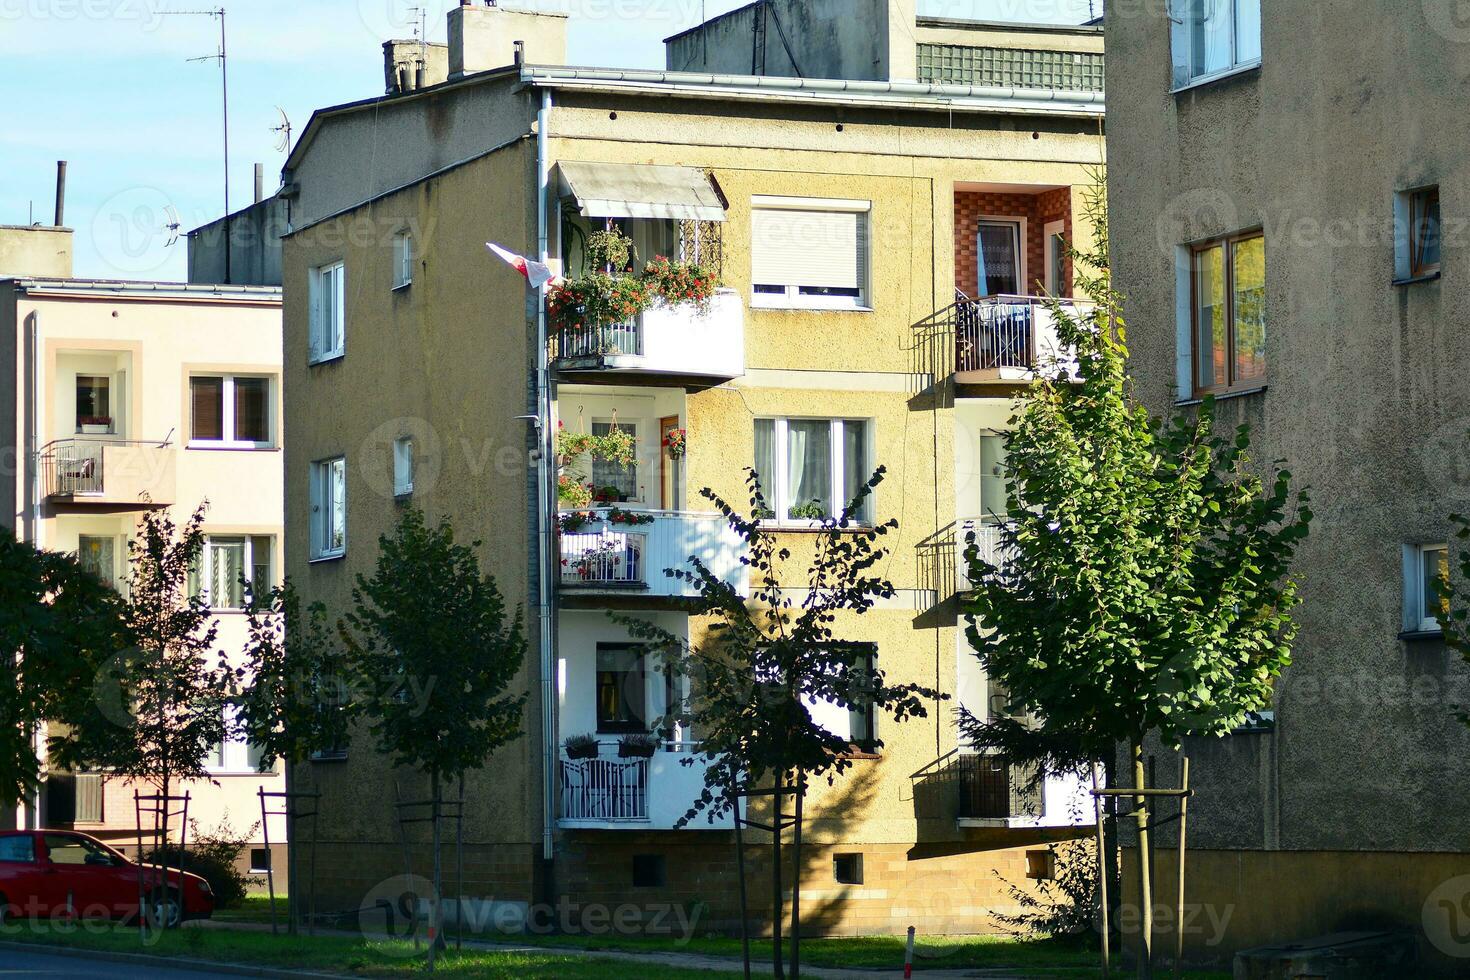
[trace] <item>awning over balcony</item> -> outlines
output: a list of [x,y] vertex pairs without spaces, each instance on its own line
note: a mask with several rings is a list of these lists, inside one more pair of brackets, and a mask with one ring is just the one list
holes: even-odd
[[617,164],[565,161],[559,164],[563,191],[575,198],[582,213],[588,217],[672,219],[723,222],[725,218],[724,205],[710,178],[697,168],[678,166]]

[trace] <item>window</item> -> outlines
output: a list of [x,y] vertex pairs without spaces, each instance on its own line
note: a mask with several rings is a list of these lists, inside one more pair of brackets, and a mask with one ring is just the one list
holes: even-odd
[[1174,85],[1178,88],[1259,64],[1262,55],[1261,0],[1173,0],[1170,6],[1173,38]]
[[847,740],[857,751],[871,753],[878,749],[878,736],[871,694],[877,675],[877,647],[869,643],[833,644],[850,652],[845,674],[832,684],[844,692],[843,703],[803,694],[803,702],[815,724],[838,738]]
[[412,284],[414,255],[413,240],[411,233],[405,231],[396,235],[393,243],[394,269],[393,289],[399,289]]
[[224,376],[198,376],[190,378],[190,446],[241,448],[270,448],[273,444],[269,377]]
[[342,356],[345,350],[345,265],[340,261],[313,269],[310,276],[310,314],[309,361],[313,363]]
[[1034,880],[1052,880],[1055,876],[1055,853],[1050,849],[1043,850],[1030,850],[1026,851],[1027,869],[1027,877]]
[[832,309],[862,309],[871,305],[868,294],[869,239],[869,202],[837,201],[757,197],[752,204],[752,262],[753,306]]
[[252,874],[265,874],[271,870],[271,851],[267,848],[251,848],[249,854],[250,866],[248,871]]
[[632,881],[633,887],[664,887],[666,883],[666,863],[664,855],[654,854],[635,854],[632,859]]
[[1191,320],[1194,390],[1195,396],[1259,387],[1265,380],[1265,343],[1266,335],[1264,238],[1259,231],[1194,246],[1191,259]]
[[49,860],[52,864],[69,865],[90,865],[113,866],[119,863],[111,851],[99,844],[85,838],[56,834],[46,834],[44,839]]
[[317,559],[338,557],[346,553],[346,473],[345,456],[313,462],[311,476],[311,558]]
[[[591,479],[595,495],[606,495],[610,502],[625,502],[643,499],[639,484],[637,462],[627,465],[594,457],[591,462]],[[592,434],[599,437],[604,437],[610,434],[614,425],[634,437],[635,459],[637,454],[637,426],[633,424],[593,421]]]
[[34,838],[28,834],[19,834],[0,837],[0,863],[27,863],[34,862],[35,858]]
[[198,560],[190,575],[190,590],[214,610],[236,610],[245,608],[247,586],[255,596],[262,595],[273,586],[272,567],[273,539],[263,535],[237,536],[208,535]]
[[402,437],[395,440],[393,448],[393,479],[394,493],[396,497],[406,497],[413,493],[413,441],[411,437]]
[[1445,544],[1407,545],[1404,550],[1405,606],[1403,627],[1406,632],[1441,632],[1437,614],[1444,606],[1444,600],[1439,597],[1436,591],[1437,584],[1448,579],[1450,568],[1449,550]]
[[629,644],[599,644],[596,653],[597,733],[643,733],[647,731],[646,716],[645,652],[641,646]]
[[1009,510],[1010,483],[1007,472],[1007,455],[1004,437],[999,434],[985,434],[980,436],[980,514],[984,518],[998,521],[1007,517]]
[[1057,296],[1065,296],[1070,290],[1070,285],[1067,281],[1066,270],[1067,250],[1064,221],[1049,222],[1044,228],[1045,242],[1046,276],[1044,285],[1048,293]]
[[1441,271],[1441,229],[1439,188],[1435,186],[1398,193],[1395,198],[1395,281],[1403,281],[1434,276]]
[[840,884],[855,885],[863,885],[863,855],[859,853],[843,853],[833,855],[833,868],[835,881]]
[[1015,295],[1022,292],[1022,251],[1020,245],[1023,224],[1012,221],[980,221],[977,236],[978,296]]
[[[769,510],[765,517],[784,522],[808,523],[838,516],[870,477],[866,420],[776,418],[755,420],[755,468],[760,475]],[[856,518],[867,521],[870,501],[865,501]]]
[[118,550],[116,544],[117,538],[110,536],[79,535],[77,557],[82,568],[95,576],[106,585],[113,588],[117,587],[116,557]]
[[111,433],[113,423],[110,400],[110,376],[77,375],[76,380],[76,431]]

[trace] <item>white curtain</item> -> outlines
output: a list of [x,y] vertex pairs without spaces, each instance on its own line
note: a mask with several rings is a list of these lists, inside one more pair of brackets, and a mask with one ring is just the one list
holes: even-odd
[[823,508],[826,514],[830,516],[832,507],[831,496],[832,479],[831,468],[831,424],[827,421],[794,421],[788,422],[788,508],[817,501]]

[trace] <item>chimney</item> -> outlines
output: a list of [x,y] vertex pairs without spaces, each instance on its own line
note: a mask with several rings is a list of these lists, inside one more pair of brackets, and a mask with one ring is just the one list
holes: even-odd
[[462,0],[448,14],[449,78],[456,79],[468,74],[525,63],[541,65],[564,65],[566,61],[566,35],[567,15],[501,6],[490,0]]
[[259,203],[264,197],[264,179],[263,164],[258,162],[254,164],[254,202]]
[[67,161],[63,160],[57,162],[54,226],[59,228],[64,226],[64,214],[67,166]]

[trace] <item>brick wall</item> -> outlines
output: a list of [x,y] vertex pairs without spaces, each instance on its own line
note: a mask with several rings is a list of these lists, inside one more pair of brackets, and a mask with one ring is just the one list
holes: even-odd
[[[1071,237],[1071,188],[1059,188],[1037,194],[958,191],[954,194],[955,278],[957,287],[974,298],[978,290],[977,234],[980,221],[988,217],[1020,217],[1026,219],[1026,273],[1028,282],[1045,281],[1045,223],[1057,220],[1066,221],[1065,235]],[[1066,266],[1064,295],[1070,294],[1071,266],[1069,261]],[[1037,288],[1027,285],[1029,292],[1040,292]]]

